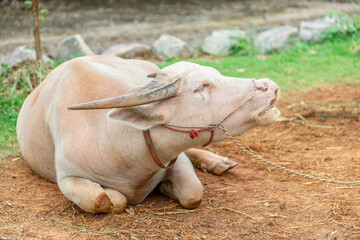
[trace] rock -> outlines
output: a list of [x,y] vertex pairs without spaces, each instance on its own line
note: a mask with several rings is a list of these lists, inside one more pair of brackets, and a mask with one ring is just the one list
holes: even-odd
[[[17,47],[6,62],[8,68],[10,68],[17,64],[27,60],[35,61],[36,59],[36,52],[32,48],[25,46],[21,46]],[[52,61],[47,55],[43,54],[43,61],[46,62],[50,62]]]
[[326,17],[312,21],[302,21],[300,22],[299,33],[299,37],[300,37],[302,41],[307,41],[305,42],[312,41],[321,41],[319,34],[320,36],[320,34],[325,32],[327,28],[336,23],[340,23],[340,19],[336,14],[332,17],[326,16]]
[[221,30],[212,32],[211,34],[204,39],[204,42],[202,46],[202,51],[208,54],[214,55],[217,56],[227,56],[231,54],[231,52],[232,48],[236,46],[239,42],[241,38],[245,38],[246,35],[245,32],[239,29],[230,29],[226,30]]
[[131,215],[135,215],[135,212],[133,208],[131,207],[124,210],[126,211],[126,212]]
[[318,38],[319,34],[323,32],[326,27],[327,29],[328,25],[328,24],[321,22],[310,22],[302,21],[301,20],[300,25],[299,35],[302,41],[309,41],[318,40]]
[[107,55],[116,56],[124,58],[143,57],[151,53],[151,47],[145,44],[139,43],[132,43],[130,44],[120,44],[114,45],[109,48],[102,53],[102,55]]
[[58,59],[63,60],[69,59],[74,57],[75,56],[83,56],[94,55],[94,53],[93,52],[85,42],[80,34],[76,34],[68,37],[65,39],[58,45],[57,50],[58,56],[57,54]]
[[276,27],[260,33],[257,35],[254,42],[259,51],[264,53],[273,50],[279,50],[285,46],[288,39],[292,37],[296,37],[298,35],[298,31],[297,28],[289,25],[286,25],[282,26]]
[[187,43],[180,39],[176,37],[165,34],[162,34],[153,44],[153,51],[156,56],[162,60],[164,60],[170,58],[189,58],[194,56],[197,55],[197,51],[187,44]]

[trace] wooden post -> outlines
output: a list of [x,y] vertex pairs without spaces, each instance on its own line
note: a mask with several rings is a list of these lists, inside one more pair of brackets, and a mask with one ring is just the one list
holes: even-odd
[[40,28],[39,9],[39,0],[32,0],[33,21],[33,30],[35,42],[36,59],[43,61],[42,56],[41,46],[40,37]]

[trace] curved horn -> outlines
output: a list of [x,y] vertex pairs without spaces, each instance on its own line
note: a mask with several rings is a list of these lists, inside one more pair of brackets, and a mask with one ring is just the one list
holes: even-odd
[[156,73],[151,73],[146,76],[149,78],[156,78],[158,73],[154,72]]
[[105,109],[116,108],[129,107],[146,104],[158,101],[164,99],[172,97],[176,95],[179,89],[180,85],[180,78],[174,77],[172,78],[164,74],[158,74],[156,78],[143,87],[133,92],[128,93],[120,96],[89,102],[75,105],[68,107],[69,110],[75,110],[98,109]]

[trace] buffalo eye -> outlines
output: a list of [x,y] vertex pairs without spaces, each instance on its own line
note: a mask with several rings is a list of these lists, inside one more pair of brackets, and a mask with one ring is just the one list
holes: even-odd
[[193,92],[199,92],[206,88],[207,87],[211,86],[209,85],[211,84],[204,84],[202,85]]

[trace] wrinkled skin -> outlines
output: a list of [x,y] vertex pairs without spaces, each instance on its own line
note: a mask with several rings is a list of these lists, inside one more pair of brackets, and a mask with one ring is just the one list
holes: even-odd
[[[194,171],[192,164],[202,169],[219,174],[235,166],[235,162],[212,153],[196,149],[209,141],[210,132],[201,132],[199,138],[191,139],[188,134],[171,131],[159,125],[168,123],[186,126],[204,126],[220,122],[233,110],[244,104],[226,119],[223,125],[232,135],[239,135],[258,124],[266,125],[275,120],[279,113],[276,108],[272,108],[277,98],[278,86],[269,79],[244,79],[224,77],[215,69],[187,62],[176,63],[161,70],[155,65],[149,62],[138,60],[126,60],[115,57],[101,56],[76,58],[61,65],[51,72],[48,76],[27,98],[20,112],[17,124],[18,139],[22,154],[30,166],[37,174],[58,184],[63,194],[86,212],[123,212],[127,204],[139,204],[157,186],[163,194],[177,200],[186,208],[195,208],[200,204],[203,194],[203,188]],[[70,111],[67,107],[80,103],[117,96],[133,91],[152,80],[146,76],[154,71],[181,78],[181,86],[176,96],[153,103],[128,108]],[[173,159],[178,157],[174,166],[168,170],[159,168],[153,161],[146,147],[142,130],[150,129],[157,153],[165,166]],[[213,142],[224,140],[225,136],[220,129],[215,129]],[[248,101],[253,94],[258,94]]]

